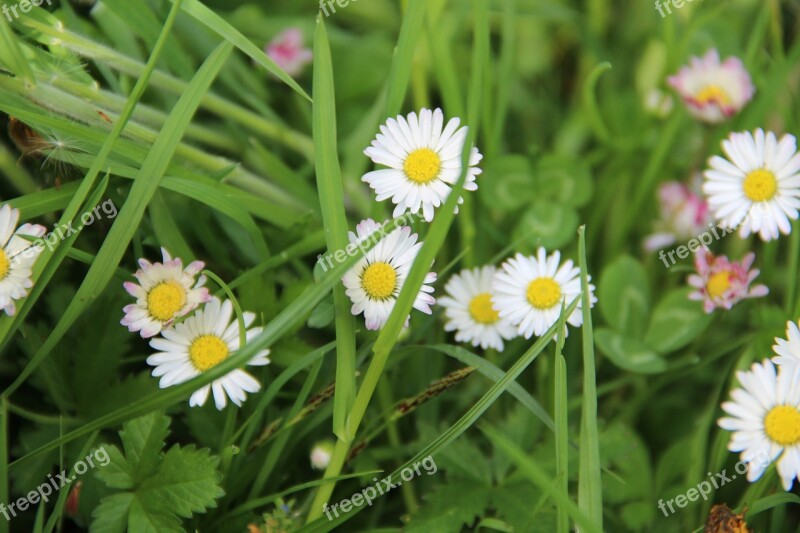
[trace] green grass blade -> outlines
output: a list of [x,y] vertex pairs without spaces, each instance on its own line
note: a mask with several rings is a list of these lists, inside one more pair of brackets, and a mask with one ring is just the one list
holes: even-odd
[[386,117],[394,117],[400,113],[405,99],[410,78],[414,55],[424,25],[425,9],[425,0],[408,0],[397,44],[394,53],[387,85]]
[[[319,14],[317,21],[314,50],[313,113],[313,136],[315,148],[316,179],[328,253],[345,250],[349,243],[347,218],[345,212],[341,170],[338,157],[335,92],[331,53],[323,17]],[[354,402],[356,385],[355,376],[356,343],[355,336],[355,318],[350,311],[350,304],[342,284],[333,289],[337,349],[336,384],[334,403],[333,431],[339,439],[349,442],[352,437],[347,426],[347,416]]]
[[[307,93],[299,86],[295,80],[282,69],[260,49],[226,21],[207,7],[197,0],[183,0],[183,10],[255,61],[276,76],[300,95],[309,101],[311,100]],[[169,0],[174,3],[181,0]]]
[[581,423],[580,446],[579,488],[578,495],[579,506],[592,522],[602,530],[603,516],[600,453],[599,437],[597,423],[597,399],[595,358],[590,297],[588,282],[586,251],[585,225],[579,228],[579,257],[581,273],[582,293],[581,297],[583,318],[582,332],[583,350],[583,403]]
[[103,290],[111,279],[143,217],[145,210],[155,193],[179,142],[201,99],[233,49],[228,43],[222,43],[205,62],[173,110],[165,126],[144,162],[125,203],[120,210],[94,262],[66,311],[44,343],[12,384],[4,391],[3,396],[8,397],[21,385],[51,352],[86,308]]

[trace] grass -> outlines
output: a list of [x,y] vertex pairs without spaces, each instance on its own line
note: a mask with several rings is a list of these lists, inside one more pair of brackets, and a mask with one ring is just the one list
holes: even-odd
[[[775,466],[754,484],[738,479],[667,518],[657,507],[738,461],[717,421],[741,370],[764,358],[800,310],[796,271],[800,260],[799,229],[773,243],[727,235],[711,248],[736,260],[752,250],[769,295],[708,316],[686,297],[690,259],[668,269],[642,243],[659,217],[658,186],[702,172],[730,132],[756,129],[797,134],[798,7],[784,0],[688,4],[662,19],[650,4],[621,8],[602,0],[361,0],[326,16],[315,5],[286,0],[109,0],[97,5],[63,0],[52,7],[0,18],[0,122],[11,116],[38,134],[36,151],[20,149],[20,136],[0,134],[0,199],[21,211],[20,221],[60,228],[107,200],[117,209],[44,250],[31,270],[32,285],[12,316],[0,315],[0,502],[7,506],[100,446],[111,451],[109,463],[78,475],[79,480],[0,525],[0,531],[135,531],[147,526],[156,531],[558,531],[702,531],[714,504],[726,503],[756,531],[791,531],[800,524],[798,489],[784,491]],[[350,233],[366,217],[393,226],[391,201],[378,202],[361,176],[375,168],[364,152],[388,118],[438,106],[468,128],[458,180],[430,223],[417,219],[410,227],[423,243],[380,331],[367,331],[363,316],[354,316],[341,279],[362,258],[346,254]],[[186,264],[199,259],[210,293],[233,302],[241,347],[198,376],[162,389],[146,361],[155,349],[119,324],[139,257],[157,261],[162,245]],[[561,313],[541,337],[508,339],[502,351],[456,341],[441,303],[449,278],[463,269],[501,263],[515,254],[534,255],[540,245],[579,269],[580,296],[562,303]],[[756,87],[755,98],[721,125],[699,124],[665,79],[711,46],[742,60]],[[270,349],[270,366],[245,368],[261,385],[238,407],[188,406],[191,394],[244,366],[263,349]],[[264,52],[265,45],[285,28],[298,28],[313,54],[313,63],[294,73]],[[340,505],[384,478],[398,487],[345,513]],[[428,272],[436,272],[436,304],[430,317],[413,309]],[[464,191],[472,146],[483,154],[477,192]],[[326,468],[315,472],[308,459],[317,445],[331,446]],[[670,109],[648,108],[647,99],[656,88],[673,101]],[[430,456],[437,472],[407,474]],[[257,332],[245,335],[245,311],[255,312]]]

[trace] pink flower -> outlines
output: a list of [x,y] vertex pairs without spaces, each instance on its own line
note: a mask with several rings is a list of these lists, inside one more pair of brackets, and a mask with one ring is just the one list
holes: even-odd
[[718,51],[712,48],[701,58],[692,56],[689,66],[682,67],[677,74],[668,78],[668,82],[680,95],[687,105],[689,112],[702,121],[709,123],[719,123],[740,111],[753,96],[755,90],[749,74],[739,58],[729,57],[721,64]]
[[722,308],[728,310],[743,299],[767,296],[769,289],[764,285],[757,285],[751,288],[750,285],[759,274],[759,269],[750,270],[756,255],[750,252],[739,262],[731,261],[725,256],[715,257],[712,253],[702,250],[698,250],[695,255],[695,263],[697,274],[689,275],[688,284],[697,290],[689,294],[689,299],[704,302],[704,311],[709,314],[716,308]]
[[297,28],[289,28],[278,35],[266,46],[266,54],[280,67],[288,74],[293,77],[299,75],[307,64],[311,62],[313,54],[311,50],[303,47],[304,40],[302,32]]
[[[707,230],[709,225],[712,221],[706,201],[694,190],[685,184],[675,181],[670,181],[662,184],[659,188],[658,194],[660,206],[660,219],[656,224],[656,232],[645,239],[644,246],[646,250],[651,251],[665,247],[680,241],[685,241],[695,237]],[[699,187],[699,174],[696,178]]]

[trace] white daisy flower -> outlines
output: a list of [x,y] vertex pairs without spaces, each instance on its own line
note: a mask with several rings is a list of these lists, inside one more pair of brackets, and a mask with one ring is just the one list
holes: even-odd
[[[519,254],[507,260],[496,275],[492,284],[493,294],[492,300],[499,312],[501,318],[507,319],[516,327],[519,334],[529,338],[533,335],[540,336],[544,335],[548,329],[558,322],[563,302],[568,306],[581,295],[580,271],[570,259],[560,266],[560,254],[557,250],[548,257],[545,248],[539,247],[536,257]],[[570,324],[578,328],[582,324],[581,301],[566,320]],[[591,306],[596,302],[593,285],[589,285]]]
[[[156,367],[151,374],[160,378],[159,387],[164,388],[185,382],[213,368],[239,349],[239,327],[230,300],[221,301],[213,296],[209,303],[183,322],[161,332],[161,336],[150,341],[150,347],[160,351],[147,358],[147,364]],[[255,393],[260,389],[260,384],[253,376],[241,369],[235,370],[194,392],[190,398],[190,406],[200,406],[205,403],[211,389],[217,409],[222,410],[226,405],[226,398],[239,407],[246,398],[246,392]],[[270,362],[268,358],[269,350],[265,349],[258,352],[247,364],[262,367]],[[246,341],[248,342],[262,331],[261,327],[246,329]],[[249,328],[255,318],[254,313],[244,312],[243,317],[245,328]]]
[[47,230],[44,226],[26,223],[16,228],[20,214],[19,210],[4,204],[0,210],[0,308],[9,316],[13,316],[16,312],[15,301],[25,297],[28,293],[27,289],[33,287],[32,274],[32,268],[43,248],[38,246],[24,237],[41,238]]
[[771,462],[778,460],[777,470],[786,491],[791,490],[794,480],[800,473],[800,365],[781,366],[779,374],[771,361],[767,360],[754,364],[749,372],[736,372],[742,387],[731,392],[732,401],[722,403],[722,409],[730,416],[719,419],[718,423],[721,428],[733,432],[728,448],[731,452],[741,452],[741,459],[748,462],[748,482],[757,481]]
[[[381,132],[364,152],[374,163],[390,167],[368,173],[361,178],[376,192],[378,202],[390,198],[396,206],[393,216],[398,217],[408,210],[416,214],[422,209],[425,220],[429,222],[433,219],[435,209],[446,201],[453,185],[459,180],[462,170],[461,158],[469,127],[458,128],[461,119],[453,118],[443,127],[444,118],[441,109],[422,109],[418,115],[412,111],[407,117],[399,116],[395,119],[388,119],[385,125],[380,126]],[[476,166],[483,157],[474,146],[470,153],[469,167],[463,189],[467,191],[477,190],[476,177],[483,171]],[[463,198],[459,198],[458,204],[463,203]]]
[[[367,329],[374,330],[382,328],[389,316],[415,259],[423,243],[417,241],[418,236],[407,227],[401,227],[393,231],[379,242],[350,270],[342,278],[348,296],[353,303],[351,310],[353,315],[364,314]],[[427,314],[431,314],[431,307],[437,301],[431,294],[435,290],[429,285],[436,281],[436,274],[431,272],[427,274],[413,305],[414,308]],[[359,244],[367,239],[382,226],[371,219],[366,219],[356,227],[357,234],[349,232],[350,243]]]
[[706,180],[702,188],[708,197],[709,205],[717,220],[727,227],[734,228],[741,225],[740,234],[743,239],[757,232],[763,241],[770,241],[779,238],[779,232],[788,235],[791,230],[790,220],[797,220],[800,201],[800,157],[796,152],[796,138],[788,133],[778,141],[774,133],[757,129],[753,135],[749,132],[733,133],[721,143],[728,160],[718,156],[712,157],[709,162],[711,169],[704,171]]
[[481,268],[467,269],[451,277],[445,286],[446,296],[439,300],[448,320],[445,326],[445,331],[456,331],[455,340],[461,342],[469,342],[474,346],[480,346],[484,349],[493,348],[500,351],[504,349],[504,340],[510,340],[516,336],[516,328],[506,319],[502,319],[492,301],[492,282],[497,271],[496,267],[489,265]]
[[773,350],[776,355],[773,360],[777,365],[800,364],[800,329],[797,322],[787,321],[786,339],[775,338],[776,345],[773,346]]
[[207,281],[202,274],[195,283],[195,277],[204,269],[204,262],[194,261],[184,269],[180,258],[172,259],[167,250],[162,247],[163,263],[151,263],[144,259],[139,259],[140,269],[134,275],[141,285],[126,281],[123,285],[128,293],[136,298],[136,303],[127,305],[122,309],[126,314],[120,323],[128,328],[130,332],[140,331],[143,338],[150,338],[171,325],[176,319],[185,315],[195,309],[198,305],[209,301],[210,295],[207,288],[201,286]]

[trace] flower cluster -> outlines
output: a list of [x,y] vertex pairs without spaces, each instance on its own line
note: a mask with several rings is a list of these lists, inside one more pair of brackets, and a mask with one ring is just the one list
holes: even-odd
[[[713,156],[709,160],[702,185],[703,198],[671,185],[661,189],[662,218],[666,220],[667,236],[657,236],[658,245],[670,244],[669,237],[687,238],[692,231],[699,231],[709,213],[722,229],[738,228],[741,239],[757,234],[765,243],[791,233],[791,221],[796,220],[800,206],[800,156],[797,152],[796,138],[788,133],[779,138],[775,133],[759,128],[752,132],[733,132],[721,143],[725,157]],[[731,391],[731,400],[721,405],[726,415],[717,422],[720,427],[732,433],[727,449],[738,453],[748,466],[747,479],[752,482],[759,480],[770,463],[777,461],[777,470],[785,490],[789,491],[800,476],[800,329],[793,321],[787,324],[787,339],[777,339],[773,349],[776,357],[753,364],[750,370],[736,373],[741,388]],[[749,75],[738,58],[729,58],[721,63],[717,50],[711,50],[702,58],[695,58],[668,81],[684,99],[691,114],[703,122],[717,124],[738,113],[753,96],[754,89]],[[739,261],[733,261],[724,256],[715,256],[707,249],[699,249],[695,257],[696,273],[689,276],[688,283],[694,290],[688,298],[702,302],[707,314],[716,309],[729,310],[743,299],[767,296],[769,289],[764,285],[751,286],[760,271],[751,268],[756,256],[750,251]],[[769,457],[769,462],[755,459]]]
[[[544,248],[539,248],[536,258],[518,254],[498,267],[490,266],[464,270],[450,278],[445,286],[446,296],[439,301],[446,318],[445,331],[456,331],[456,340],[489,349],[503,350],[505,341],[520,335],[529,338],[534,335],[541,336],[559,319],[562,304],[570,305],[581,293],[579,271],[570,260],[561,265],[559,251],[548,256]],[[468,131],[456,117],[446,123],[441,109],[423,110],[387,120],[365,153],[375,163],[389,168],[369,172],[361,178],[375,191],[377,202],[390,199],[395,206],[393,216],[397,217],[407,212],[421,215],[427,222],[433,219],[435,210],[444,203],[463,172],[462,158]],[[351,312],[355,315],[363,313],[367,329],[380,329],[386,322],[422,244],[409,228],[397,228],[372,249],[343,277],[347,295],[353,303]],[[427,274],[414,302],[414,309],[430,314],[436,301],[432,294],[436,273]],[[471,147],[463,187],[465,191],[476,191],[482,156],[476,147]],[[355,234],[350,234],[351,244],[358,244],[366,240],[381,227],[377,222],[368,219],[359,223]],[[581,326],[582,316],[579,304],[566,320],[573,326]],[[592,293],[591,304],[597,300]]]
[[[125,282],[123,287],[137,301],[124,307],[125,316],[120,322],[132,332],[139,332],[142,338],[150,339],[150,346],[158,351],[147,358],[147,364],[155,367],[151,375],[160,378],[159,385],[164,388],[191,380],[219,364],[240,348],[240,330],[238,320],[234,317],[232,302],[211,296],[205,285],[206,277],[200,274],[205,266],[203,262],[195,261],[184,267],[181,259],[171,257],[168,251],[162,247],[162,262],[152,263],[144,259],[139,260],[140,268],[134,275],[139,283]],[[226,406],[228,399],[239,407],[246,398],[246,393],[256,393],[260,388],[258,381],[244,370],[236,369],[194,392],[190,399],[190,406],[202,406],[212,391],[216,407],[221,410]],[[250,327],[256,318],[253,313],[245,312],[242,316],[245,328],[245,340],[249,341],[261,332],[262,327]],[[261,350],[246,364],[257,366],[269,364],[269,350]]]

